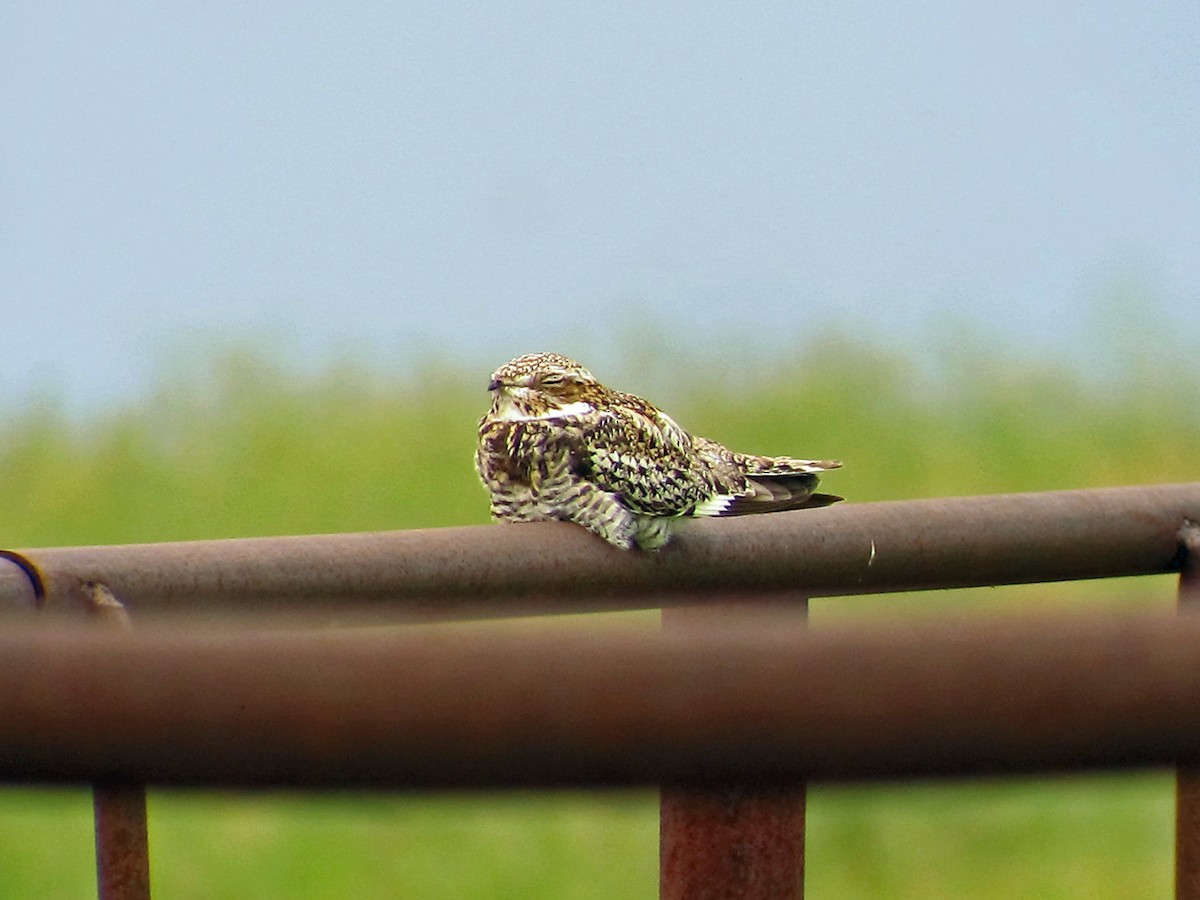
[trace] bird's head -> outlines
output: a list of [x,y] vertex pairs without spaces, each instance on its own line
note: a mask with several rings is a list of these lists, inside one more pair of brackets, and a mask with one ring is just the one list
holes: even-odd
[[533,353],[518,357],[504,364],[492,374],[488,389],[492,394],[492,417],[511,420],[562,418],[588,414],[595,409],[595,401],[603,389],[589,371],[573,360],[555,353]]

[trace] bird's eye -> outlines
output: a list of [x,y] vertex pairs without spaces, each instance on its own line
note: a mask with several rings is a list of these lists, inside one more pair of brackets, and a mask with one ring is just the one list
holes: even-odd
[[549,373],[542,376],[540,380],[543,386],[554,386],[563,384],[566,379],[564,373]]

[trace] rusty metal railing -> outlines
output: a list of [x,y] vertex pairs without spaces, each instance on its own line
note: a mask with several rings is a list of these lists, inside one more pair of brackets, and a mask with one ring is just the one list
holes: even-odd
[[0,780],[257,787],[496,788],[672,783],[778,786],[811,779],[826,781],[1172,765],[1200,754],[1200,615],[1145,611],[1139,614],[1067,616],[821,627],[798,632],[791,619],[670,630],[561,628],[393,630],[382,634],[245,633],[228,629],[143,629],[116,635],[89,629],[6,629],[0,640]]
[[[63,609],[83,581],[108,584],[142,623],[136,631],[6,628],[0,647],[0,778],[131,784],[455,786],[664,783],[664,898],[696,895],[668,870],[687,844],[734,861],[712,870],[732,897],[737,873],[755,872],[755,896],[802,896],[804,780],[1171,764],[1199,757],[1200,733],[1192,718],[1200,689],[1200,619],[1134,616],[853,631],[798,629],[795,611],[811,596],[1182,572],[1184,594],[1195,592],[1195,538],[1183,523],[1200,520],[1200,483],[856,505],[761,518],[697,523],[678,542],[657,555],[619,553],[572,526],[553,524],[111,547],[31,549],[0,556],[0,612]],[[288,615],[287,622],[433,619],[698,605],[660,634],[613,633],[447,634],[441,629],[380,633],[179,630],[155,627],[157,613]],[[1200,805],[1185,773],[1179,781],[1177,884],[1179,897],[1198,896]],[[736,599],[792,609],[784,625],[725,621],[718,609]]]
[[[821,510],[695,522],[679,540],[658,554],[620,553],[567,523],[542,523],[395,532],[28,550],[22,554],[49,585],[59,576],[103,581],[140,617],[153,612],[313,612],[319,615],[371,608],[386,615],[446,618],[643,608],[695,604],[698,598],[798,590],[814,596],[1069,580],[1161,573],[1177,568],[1181,522],[1200,515],[1200,482],[1154,486],[840,505]],[[17,565],[0,565],[0,611],[33,603],[29,580]]]

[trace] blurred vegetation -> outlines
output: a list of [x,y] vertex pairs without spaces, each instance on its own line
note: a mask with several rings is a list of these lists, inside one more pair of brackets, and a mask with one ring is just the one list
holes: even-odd
[[[0,431],[0,533],[9,547],[447,526],[487,521],[486,501],[471,468],[475,424],[486,403],[483,374],[423,363],[420,376],[396,380],[348,362],[303,375],[256,349],[217,353],[203,369],[172,373],[140,403],[77,419],[46,402],[8,411]],[[753,452],[840,457],[848,464],[825,484],[853,501],[1194,480],[1200,433],[1197,374],[1168,354],[1113,353],[1108,370],[1085,375],[1064,364],[1009,355],[968,340],[945,342],[932,366],[845,336],[826,335],[798,348],[793,359],[703,359],[639,348],[629,358],[654,363],[597,373],[610,384],[657,398],[687,428]],[[656,896],[656,800],[651,793],[448,796],[232,796],[160,792],[151,797],[151,837],[157,897],[371,896],[571,898]],[[1170,780],[1160,775],[811,791],[808,883],[819,897],[1150,897],[1169,891],[1171,855]],[[90,801],[83,791],[8,789],[0,793],[0,880],[6,896],[86,896],[92,890]],[[818,615],[854,607],[846,600],[816,603]],[[1170,596],[1170,583],[1152,578],[1162,599]],[[1008,588],[986,596],[1026,597]]]

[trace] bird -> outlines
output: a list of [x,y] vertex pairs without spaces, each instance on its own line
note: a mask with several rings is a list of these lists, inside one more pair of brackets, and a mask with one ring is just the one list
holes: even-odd
[[557,353],[541,352],[518,356],[493,371],[488,386],[492,404],[481,420],[474,465],[490,497],[491,516],[502,523],[559,520],[577,523],[619,549],[655,551],[665,546],[689,518],[740,515],[827,506],[844,498],[815,492],[819,473],[842,466],[839,461],[751,455],[732,451],[718,442],[689,433],[644,398],[607,388],[578,362]]

